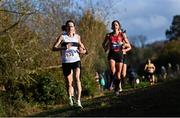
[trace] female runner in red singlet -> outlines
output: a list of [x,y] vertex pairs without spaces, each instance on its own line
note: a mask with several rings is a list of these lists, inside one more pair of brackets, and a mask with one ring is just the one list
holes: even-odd
[[109,66],[111,71],[110,75],[111,79],[111,83],[109,84],[112,84],[112,81],[115,80],[115,94],[118,95],[119,95],[119,86],[121,86],[121,85],[120,81],[121,77],[123,62],[123,52],[126,52],[130,50],[131,48],[131,46],[130,46],[127,48],[122,48],[123,41],[129,44],[130,45],[128,40],[127,38],[123,36],[123,33],[121,29],[121,25],[120,25],[119,21],[115,20],[112,22],[112,28],[113,32],[106,34],[105,40],[104,41],[102,45],[105,51],[109,50],[108,56]]

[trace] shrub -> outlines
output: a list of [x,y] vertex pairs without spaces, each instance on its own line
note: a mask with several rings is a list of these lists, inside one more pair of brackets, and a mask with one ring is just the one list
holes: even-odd
[[6,112],[5,111],[4,105],[1,98],[0,99],[0,117],[5,116]]
[[33,78],[37,81],[35,82],[34,82],[30,88],[30,91],[32,91],[32,97],[33,97],[35,101],[42,103],[49,104],[53,104],[65,101],[66,88],[65,90],[64,85],[62,86],[60,82],[56,80],[54,76],[50,73],[43,73],[38,75],[32,75],[34,76]]
[[84,73],[82,76],[81,80],[82,82],[82,88],[83,88],[82,92],[82,96],[89,96],[93,97],[99,93],[99,90],[97,88],[94,77],[91,75],[87,73]]

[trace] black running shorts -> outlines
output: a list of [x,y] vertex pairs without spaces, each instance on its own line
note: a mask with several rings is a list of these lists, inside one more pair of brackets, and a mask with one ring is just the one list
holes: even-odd
[[64,76],[66,77],[72,72],[70,71],[81,67],[81,65],[80,61],[76,61],[78,62],[68,63],[62,63],[62,67]]
[[116,52],[112,50],[110,50],[108,56],[108,60],[112,59],[116,61],[115,62],[119,63],[122,62],[123,62],[123,56],[122,52]]

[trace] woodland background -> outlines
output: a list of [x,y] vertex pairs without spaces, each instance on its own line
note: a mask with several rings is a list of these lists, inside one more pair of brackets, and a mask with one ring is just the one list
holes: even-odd
[[[104,21],[105,17],[98,15],[97,17],[91,10],[83,11],[76,4],[75,6],[78,12],[71,11],[70,7],[73,5],[69,0],[62,0],[57,2],[54,0],[21,0],[1,0],[0,3],[0,84],[1,88],[0,95],[0,116],[24,116],[43,109],[48,105],[59,105],[67,102],[67,95],[65,87],[64,78],[62,72],[60,58],[60,54],[56,52],[52,52],[52,46],[56,39],[61,33],[61,26],[69,19],[73,19],[76,23],[77,34],[80,34],[82,41],[87,48],[88,52],[88,55],[82,55],[82,73],[81,78],[83,90],[82,97],[92,97],[99,94],[95,85],[94,77],[96,71],[101,72],[108,70],[107,59],[107,55],[102,48],[102,44],[105,34],[108,32],[107,25]],[[156,42],[152,44],[145,44],[146,38],[143,34],[137,36],[129,37],[130,42],[132,45],[132,49],[128,54],[128,64],[131,64],[135,69],[139,77],[142,76],[145,62],[149,58],[151,58],[157,67],[157,74],[158,74],[162,65],[167,66],[168,62],[172,64],[173,69],[175,69],[175,65],[180,63],[180,14],[173,17],[172,25],[167,29],[163,29],[168,40]]]

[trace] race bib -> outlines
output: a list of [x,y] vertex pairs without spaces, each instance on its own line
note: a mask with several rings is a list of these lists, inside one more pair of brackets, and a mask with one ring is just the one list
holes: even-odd
[[112,42],[112,49],[120,49],[122,45],[121,41],[120,43],[118,42]]
[[67,50],[65,53],[65,57],[68,58],[75,56],[77,53],[78,55],[77,50]]

